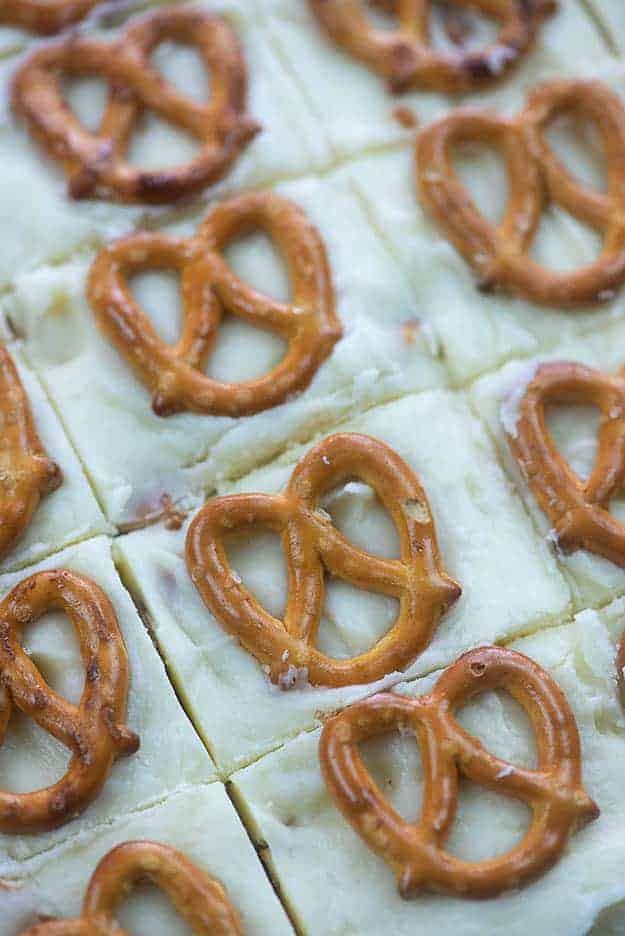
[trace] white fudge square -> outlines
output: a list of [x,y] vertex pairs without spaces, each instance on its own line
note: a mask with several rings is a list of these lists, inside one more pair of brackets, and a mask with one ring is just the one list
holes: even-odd
[[0,573],[18,569],[38,561],[70,544],[107,531],[108,526],[87,481],[79,461],[67,439],[60,421],[47,399],[39,381],[25,362],[20,347],[14,343],[9,348],[30,406],[36,430],[47,456],[60,467],[64,480],[58,489],[41,499],[28,527],[0,563]]
[[[623,364],[623,343],[625,339],[625,322],[618,322],[605,330],[559,345],[548,353],[525,361],[510,362],[500,370],[481,379],[471,388],[470,397],[474,408],[487,425],[497,445],[505,468],[532,515],[538,530],[556,553],[560,564],[571,582],[577,606],[598,605],[625,591],[625,571],[608,561],[585,550],[579,550],[569,555],[558,553],[551,532],[551,523],[538,504],[522,476],[508,444],[505,430],[515,431],[518,404],[539,363],[544,360],[579,361],[604,373],[615,373]],[[582,477],[588,477],[594,464],[597,447],[598,414],[592,406],[553,407],[549,426],[558,447],[573,469]],[[616,516],[625,517],[625,499],[620,495],[612,501],[612,510]]]
[[[127,841],[150,840],[178,849],[192,862],[222,884],[239,913],[246,934],[290,934],[292,929],[222,784],[212,783],[178,788],[163,801],[141,810],[115,816],[111,822],[80,834],[26,864],[24,869],[26,876],[19,886],[1,896],[3,936],[17,936],[43,916],[65,919],[79,917],[86,887],[101,858],[118,845]],[[138,934],[149,933],[153,936],[190,936],[191,932],[161,892],[140,886],[121,904],[118,918],[125,931]]]
[[[48,157],[9,110],[8,93],[13,74],[22,59],[13,57],[0,62],[0,86],[5,92],[0,110],[0,223],[9,234],[0,254],[0,284],[5,284],[22,271],[34,269],[47,262],[59,263],[79,251],[104,243],[146,223],[153,227],[188,210],[188,202],[166,206],[123,205],[93,200],[75,201],[68,197],[64,172]],[[249,17],[236,16],[226,7],[224,17],[232,24],[243,47],[248,73],[248,112],[264,129],[244,150],[217,185],[207,188],[198,199],[204,205],[226,193],[265,185],[278,177],[299,175],[326,167],[333,161],[329,143],[308,112],[305,99],[295,87],[260,27]],[[153,115],[146,113],[133,137],[128,157],[133,165],[151,167],[177,165],[192,157],[197,150],[196,143]],[[168,41],[155,50],[154,61],[158,69],[190,98],[204,99],[207,76],[198,56],[187,47]],[[96,127],[106,101],[106,85],[95,78],[69,84],[69,101],[86,126]],[[117,30],[84,28],[91,37],[111,42]],[[209,1],[200,5],[212,12],[221,12],[220,4]]]
[[[603,64],[611,55],[599,29],[578,0],[561,3],[557,14],[540,29],[535,48],[506,80],[489,89],[457,97],[417,90],[398,96],[388,94],[381,76],[333,44],[318,24],[306,0],[296,3],[291,0],[269,0],[265,7],[268,28],[290,70],[294,81],[299,82],[322,127],[327,133],[337,154],[344,157],[407,139],[413,134],[393,116],[398,105],[411,109],[421,123],[426,123],[461,104],[501,107],[504,102],[513,109],[521,105],[526,91],[540,81],[559,75],[576,74],[582,70]],[[371,11],[371,4],[367,4],[367,14]]]
[[[534,659],[554,677],[567,696],[581,734],[583,786],[601,809],[601,817],[574,835],[557,865],[532,885],[491,900],[474,901],[425,893],[407,902],[398,896],[396,879],[388,866],[369,849],[333,805],[321,776],[318,757],[319,730],[302,736],[231,778],[238,805],[252,825],[254,837],[272,866],[288,906],[302,929],[313,936],[348,931],[365,936],[387,931],[402,936],[418,932],[470,936],[522,936],[529,932],[538,936],[605,936],[622,932],[625,920],[622,868],[625,857],[625,806],[621,793],[625,777],[625,766],[621,753],[625,721],[615,692],[613,641],[625,623],[623,601],[602,613],[586,611],[569,625],[543,631],[514,643],[512,647]],[[517,802],[466,782],[461,782],[458,813],[447,846],[454,855],[474,861],[504,853],[521,839],[529,822],[529,811]],[[485,694],[462,708],[459,720],[493,753],[515,765],[533,767],[536,745],[525,714],[504,692]],[[421,806],[422,770],[418,748],[410,736],[390,735],[366,743],[361,752],[379,787],[406,820],[415,821]],[[438,674],[398,687],[403,694],[418,695],[431,689]],[[319,894],[324,894],[324,914],[319,914]]]
[[[368,223],[367,215],[342,172],[321,179],[307,178],[279,185],[276,191],[296,203],[317,227],[326,246],[344,334],[307,389],[281,405],[250,417],[237,419],[186,413],[161,419],[152,412],[150,394],[116,350],[100,333],[84,293],[88,259],[58,267],[46,267],[16,278],[14,291],[6,296],[3,304],[17,332],[24,336],[27,353],[60,414],[110,521],[128,527],[162,511],[163,495],[175,500],[214,489],[220,479],[238,477],[282,451],[287,444],[303,440],[352,413],[406,393],[444,383],[447,375],[435,355],[429,330],[420,327],[420,310],[408,279]],[[272,336],[233,317],[226,317],[208,371],[215,379],[236,381],[268,372],[281,358],[284,346]],[[289,291],[283,270],[261,237],[251,237],[233,245],[227,256],[240,277],[268,295],[288,299]],[[141,277],[136,293],[167,341],[175,341],[181,316],[177,291],[168,275]],[[204,214],[199,212],[175,233],[193,234]]]
[[[115,763],[99,796],[79,818],[52,832],[28,836],[0,834],[0,879],[19,875],[23,862],[88,829],[140,808],[146,803],[157,801],[181,784],[202,782],[215,776],[213,766],[179,703],[168,681],[163,664],[113,566],[108,538],[100,537],[70,548],[25,571],[0,577],[0,593],[2,597],[19,582],[41,569],[66,568],[92,579],[104,590],[114,607],[129,659],[129,685],[126,724],[140,736],[141,746],[137,753]],[[64,747],[18,711],[13,711],[6,739],[0,748],[0,788],[23,792],[47,786],[61,777],[67,769],[68,753]],[[58,612],[51,612],[24,633],[24,645],[52,687],[71,702],[78,703],[85,677],[77,638],[69,621]]]
[[[379,407],[341,426],[341,430],[368,434],[390,445],[417,474],[428,496],[435,523],[443,569],[464,588],[462,599],[442,618],[429,647],[405,672],[412,677],[450,662],[461,651],[480,643],[505,639],[559,619],[569,609],[570,590],[518,500],[511,493],[487,435],[460,396],[435,390]],[[152,629],[177,688],[221,771],[227,773],[315,724],[320,716],[379,688],[375,685],[338,690],[305,688],[282,692],[270,684],[258,662],[224,631],[203,604],[190,579],[184,559],[185,529],[175,532],[151,527],[116,540],[115,549],[124,579],[148,615]],[[398,611],[395,600],[357,590],[342,582],[329,579],[317,646],[325,653],[343,658],[365,651],[390,627]],[[355,481],[336,491],[325,505],[341,528],[361,549],[388,556],[397,555],[394,529],[370,488]],[[257,536],[240,536],[229,551],[232,564],[245,583],[274,616],[282,616],[286,594],[285,566],[279,539],[259,530]],[[219,493],[283,491],[303,450],[297,449]],[[397,682],[400,674],[389,674],[387,683]]]

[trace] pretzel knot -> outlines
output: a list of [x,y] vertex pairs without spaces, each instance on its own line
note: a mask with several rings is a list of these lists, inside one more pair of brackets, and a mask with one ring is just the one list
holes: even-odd
[[308,0],[319,22],[335,43],[385,78],[392,92],[399,93],[415,88],[419,88],[449,93],[463,93],[503,79],[530,49],[544,20],[557,10],[555,0],[453,0],[458,6],[480,12],[500,23],[500,32],[495,42],[483,50],[475,51],[467,49],[451,52],[434,49],[429,45],[430,23],[432,0],[371,0],[372,4],[398,18],[398,30],[391,32],[378,30],[363,10],[363,0]]
[[[370,437],[354,434],[334,434],[311,449],[295,468],[284,495],[251,494],[219,497],[210,501],[198,512],[189,529],[186,546],[187,567],[200,595],[223,628],[229,632],[269,671],[272,679],[285,689],[301,683],[302,679],[314,685],[337,687],[374,681],[409,664],[429,642],[439,618],[459,597],[461,589],[442,571],[433,522],[426,495],[414,474],[392,449]],[[324,599],[324,570],[359,588],[391,596],[399,601],[399,613],[391,629],[369,651],[347,659],[332,659],[314,647]],[[258,525],[280,532],[287,563],[289,591],[284,621],[276,619],[259,604],[230,566],[223,539],[234,531],[251,530]],[[400,540],[400,559],[385,559],[357,549],[334,526],[330,517],[319,505],[324,495],[355,476],[373,488],[394,522]]]
[[35,428],[27,397],[10,354],[4,347],[0,346],[0,558],[4,557],[26,529],[42,497],[57,489],[62,482],[61,472],[57,465],[47,458]]
[[[48,153],[62,164],[68,177],[70,195],[75,198],[95,197],[126,202],[165,203],[196,192],[220,179],[260,128],[245,114],[246,68],[236,36],[224,21],[208,13],[188,7],[172,5],[133,22],[115,43],[108,44],[74,35],[37,49],[17,72],[12,89],[13,106]],[[139,117],[146,108],[198,140],[200,147],[196,157],[177,167],[150,171],[133,168],[124,158]],[[157,46],[166,39],[196,46],[211,77],[211,100],[205,104],[189,100],[151,66],[149,59]],[[64,100],[60,82],[64,75],[98,75],[110,84],[109,101],[97,133],[89,132],[72,113]]]
[[44,35],[54,34],[81,20],[98,4],[101,0],[4,0],[0,13],[0,24],[18,27]]
[[115,915],[122,901],[136,884],[148,882],[161,889],[168,897],[182,918],[197,936],[242,936],[243,930],[238,914],[232,905],[223,886],[193,864],[180,852],[163,844],[147,841],[132,841],[117,846],[101,860],[89,883],[83,903],[82,916],[75,920],[45,922],[28,929],[21,936],[126,936],[126,932],[115,922]]
[[[462,656],[441,675],[431,694],[414,699],[385,692],[352,706],[325,723],[320,742],[320,759],[324,778],[334,802],[370,848],[383,858],[397,874],[400,894],[407,899],[427,890],[470,898],[488,898],[529,883],[547,871],[561,856],[573,831],[597,817],[600,811],[581,786],[580,742],[575,720],[563,693],[549,674],[525,655],[497,647],[481,647]],[[497,858],[474,862],[461,860],[443,848],[455,817],[460,775],[481,786],[524,802],[533,812],[533,821],[521,843]],[[453,715],[456,709],[479,693],[504,688],[527,712],[537,737],[538,763],[535,771],[515,766],[488,753],[479,741],[464,730]],[[357,748],[364,740],[398,730],[415,734],[422,752],[424,776],[422,817],[417,824],[406,823],[388,803],[365,768]]]
[[[527,107],[515,121],[472,109],[460,109],[422,131],[417,140],[417,181],[424,204],[440,228],[473,269],[484,292],[499,289],[543,305],[570,308],[609,301],[625,281],[625,109],[619,97],[599,81],[559,80],[544,84],[531,95]],[[554,203],[603,235],[603,250],[598,260],[573,272],[555,272],[533,261],[529,255],[544,209]],[[469,142],[483,143],[501,149],[509,176],[510,198],[502,221],[496,228],[485,220],[458,178],[452,164],[453,146]],[[546,131],[555,119],[564,115],[580,118],[595,125],[602,141],[608,167],[608,185],[605,193],[590,189],[569,172],[546,141]]]
[[[72,756],[67,772],[57,783],[47,788],[24,794],[0,791],[0,832],[12,834],[40,833],[63,825],[84,811],[99,793],[116,759],[134,753],[139,745],[138,737],[123,724],[128,680],[128,666],[126,652],[113,609],[107,597],[93,581],[65,569],[36,573],[16,586],[0,604],[0,744],[4,740],[14,706],[35,720],[39,726],[71,751]],[[66,613],[78,633],[86,677],[82,696],[78,706],[70,704],[51,689],[21,645],[22,629],[53,609]]]
[[[94,262],[88,285],[88,295],[102,329],[153,394],[153,408],[160,416],[183,410],[233,416],[247,415],[275,406],[306,387],[342,333],[334,307],[334,295],[325,248],[317,231],[293,203],[267,191],[240,196],[215,207],[194,237],[178,241],[159,234],[142,233],[121,240],[106,248]],[[233,312],[253,325],[276,333],[288,343],[288,352],[273,370],[258,378],[237,383],[221,383],[205,375],[204,368],[214,344],[224,311]],[[232,240],[257,228],[265,230],[286,257],[293,289],[292,299],[287,305],[268,298],[238,280],[223,258],[223,250]],[[128,277],[147,269],[168,268],[180,273],[184,311],[184,328],[179,342],[173,347],[164,343],[128,289]]]

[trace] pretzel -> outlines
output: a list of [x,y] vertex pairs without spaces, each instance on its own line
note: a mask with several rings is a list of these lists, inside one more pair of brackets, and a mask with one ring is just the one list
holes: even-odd
[[[417,140],[417,181],[423,203],[439,227],[473,269],[483,291],[499,290],[523,297],[541,305],[570,308],[609,301],[625,280],[625,107],[617,95],[598,81],[556,80],[540,86],[530,97],[527,107],[515,121],[470,108],[458,110],[422,131]],[[553,203],[598,231],[604,238],[603,252],[596,261],[572,272],[555,272],[531,260],[529,252],[539,226],[541,213]],[[508,168],[510,196],[503,221],[496,227],[486,221],[459,180],[452,164],[452,149],[457,143],[481,142],[500,149]],[[608,163],[608,184],[606,193],[591,190],[571,174],[547,144],[545,133],[555,118],[567,114],[593,122],[600,134]]]
[[[186,539],[186,559],[190,575],[205,604],[225,630],[236,636],[242,646],[258,660],[282,689],[306,683],[337,687],[374,681],[409,664],[427,645],[441,615],[459,598],[462,589],[442,571],[434,527],[427,498],[416,476],[394,451],[376,439],[355,434],[334,434],[313,447],[298,464],[283,495],[250,494],[218,497],[208,502],[193,519]],[[333,659],[320,652],[315,645],[324,599],[324,569],[356,587],[391,596],[399,600],[399,613],[391,629],[368,651],[348,659]],[[234,573],[225,554],[224,537],[234,531],[252,531],[258,525],[280,532],[288,568],[289,592],[284,622],[274,617],[262,607]],[[400,560],[383,559],[356,548],[335,528],[329,515],[318,505],[324,495],[355,476],[373,488],[395,523],[400,543]]]
[[398,29],[391,32],[378,30],[364,12],[362,0],[309,0],[311,8],[321,25],[334,42],[384,78],[391,92],[400,93],[416,88],[453,94],[469,92],[504,79],[508,74],[531,49],[544,20],[558,9],[554,0],[454,0],[460,7],[475,10],[499,22],[501,28],[496,41],[483,50],[442,51],[429,46],[429,32],[432,0],[370,0],[374,5],[398,18]]
[[[69,195],[74,198],[98,198],[141,203],[166,203],[194,193],[219,180],[260,128],[245,112],[246,70],[240,46],[230,27],[218,17],[191,7],[171,5],[132,22],[115,43],[105,43],[75,35],[42,46],[29,56],[15,76],[12,91],[13,106],[51,157],[61,163],[69,179]],[[133,168],[124,158],[139,117],[146,108],[197,139],[201,147],[196,157],[176,167],[150,171]],[[149,59],[157,46],[166,39],[196,46],[211,77],[211,101],[205,104],[189,100],[152,67]],[[107,81],[110,88],[108,104],[97,133],[88,132],[65,103],[61,88],[61,78],[65,75],[96,75]]]
[[243,930],[238,914],[232,905],[223,886],[193,864],[180,852],[163,844],[147,841],[135,841],[122,844],[110,851],[99,863],[89,883],[83,903],[82,916],[75,920],[55,920],[43,922],[28,929],[21,936],[128,936],[115,920],[115,915],[122,901],[137,883],[148,882],[164,891],[182,918],[197,936],[242,936]]
[[47,457],[37,434],[26,394],[9,351],[0,344],[0,558],[5,557],[26,529],[42,498],[57,489],[62,484],[62,475],[58,466]]
[[[21,835],[45,832],[65,824],[83,812],[99,793],[116,759],[136,752],[140,739],[123,724],[128,680],[128,662],[113,608],[105,594],[92,580],[64,569],[36,573],[18,584],[0,603],[0,745],[4,739],[14,706],[35,720],[39,726],[71,751],[72,757],[68,770],[58,782],[47,788],[24,794],[0,791],[0,832]],[[51,689],[21,645],[22,629],[53,609],[66,613],[78,633],[86,677],[82,696],[78,706],[70,704]]]
[[[291,395],[305,388],[342,333],[335,311],[333,290],[325,248],[317,231],[295,204],[269,192],[245,194],[214,207],[194,237],[185,240],[169,238],[161,234],[140,233],[114,243],[99,254],[91,270],[87,291],[101,329],[133,367],[140,380],[152,391],[154,412],[163,416],[182,410],[233,416],[249,415],[284,402]],[[283,361],[261,377],[237,383],[223,383],[207,377],[203,370],[213,348],[224,311],[233,312],[253,325],[279,334],[289,345]],[[239,281],[223,258],[223,250],[232,240],[254,229],[263,228],[286,256],[293,288],[292,300],[285,305],[267,297]],[[162,341],[149,319],[131,295],[127,279],[145,269],[170,268],[180,273],[185,318],[182,336],[174,347]]]
[[[574,830],[599,816],[599,809],[582,788],[580,741],[574,717],[563,693],[549,674],[525,655],[498,647],[482,647],[465,654],[444,671],[430,695],[412,698],[384,692],[350,707],[324,724],[319,749],[323,776],[334,802],[369,847],[388,863],[397,875],[400,896],[410,899],[425,890],[468,898],[489,898],[530,883],[556,864]],[[505,854],[482,861],[463,861],[444,849],[455,817],[460,776],[491,790],[524,802],[533,812],[533,821],[522,842]],[[503,688],[527,711],[537,737],[538,763],[536,770],[513,766],[486,751],[479,740],[467,733],[454,717],[454,711],[478,693]],[[365,740],[397,730],[414,733],[422,750],[424,775],[422,816],[416,825],[405,821],[386,800],[363,765],[357,746]]]
[[101,0],[4,0],[0,12],[0,24],[15,26],[44,35],[50,35],[56,33],[81,20],[98,4]]

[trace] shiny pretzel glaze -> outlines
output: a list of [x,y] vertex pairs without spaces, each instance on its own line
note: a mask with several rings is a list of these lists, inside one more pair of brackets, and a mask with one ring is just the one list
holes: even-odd
[[[14,706],[36,721],[38,725],[71,751],[72,757],[66,774],[53,786],[24,794],[0,791],[0,832],[23,835],[48,831],[65,824],[83,812],[99,793],[116,759],[134,753],[138,748],[139,738],[124,725],[128,679],[128,664],[125,649],[113,608],[107,597],[93,581],[67,570],[55,570],[36,573],[16,586],[0,603],[0,745],[4,739]],[[53,609],[67,614],[77,632],[86,675],[82,698],[77,706],[70,704],[50,688],[31,659],[21,648],[22,630]]]
[[[458,110],[420,132],[417,142],[417,183],[422,201],[436,223],[476,273],[482,291],[498,290],[518,295],[541,305],[568,308],[600,303],[612,299],[625,280],[625,106],[615,93],[598,81],[556,80],[539,86],[531,95],[526,108],[515,121],[470,108]],[[529,254],[543,211],[551,204],[556,204],[601,234],[605,243],[600,258],[576,271],[561,273],[547,269],[532,260]],[[452,147],[471,141],[499,148],[505,160],[509,178],[510,195],[504,218],[498,227],[491,225],[479,212],[452,166]],[[557,117],[568,114],[592,123],[601,136],[607,164],[607,192],[591,190],[568,171],[546,141],[546,130]]]
[[497,40],[485,49],[450,52],[434,49],[429,44],[429,30],[432,0],[371,0],[377,6],[398,18],[398,29],[391,33],[376,29],[365,13],[363,0],[309,0],[310,5],[320,23],[335,43],[385,78],[391,91],[399,93],[415,88],[451,93],[464,93],[504,79],[511,70],[530,49],[544,20],[557,10],[555,0],[453,0],[457,5],[477,11],[498,22],[501,27]]
[[[268,669],[272,679],[284,688],[291,688],[301,676],[312,685],[334,687],[371,682],[410,664],[428,643],[442,613],[458,599],[461,589],[442,571],[434,526],[425,492],[408,466],[388,446],[368,436],[353,434],[334,434],[311,449],[295,468],[284,495],[249,494],[219,497],[208,502],[198,513],[189,528],[186,545],[187,568],[201,596],[223,628],[236,636],[243,647]],[[357,587],[391,596],[399,600],[399,614],[393,626],[369,651],[348,659],[331,659],[314,647],[323,606],[325,570]],[[280,533],[287,562],[289,589],[284,621],[275,618],[260,605],[231,569],[223,542],[232,531],[251,530],[258,525]],[[335,528],[328,514],[318,506],[323,495],[354,477],[373,487],[395,523],[400,543],[400,560],[383,559],[357,549]]]
[[[463,655],[443,673],[430,694],[415,699],[385,692],[352,706],[327,722],[320,738],[320,758],[323,775],[334,802],[370,848],[385,860],[397,874],[400,895],[408,899],[426,890],[469,898],[489,898],[522,886],[542,875],[560,858],[573,831],[597,817],[600,811],[582,787],[580,742],[574,717],[562,692],[550,675],[526,656],[500,647],[481,647]],[[496,858],[475,862],[460,860],[443,848],[455,817],[460,775],[484,787],[526,803],[533,813],[533,822],[519,846]],[[526,710],[536,734],[538,755],[537,770],[515,767],[487,752],[479,741],[464,730],[454,716],[455,710],[475,695],[493,689],[504,689]],[[416,734],[422,753],[424,776],[422,817],[417,824],[408,823],[389,805],[365,768],[357,749],[364,740],[398,730]]]
[[81,20],[98,4],[101,0],[5,0],[0,7],[0,24],[15,26],[44,35],[54,34]]
[[[60,162],[68,177],[68,190],[73,198],[98,198],[141,203],[166,203],[196,192],[220,179],[260,127],[245,114],[246,68],[236,36],[223,20],[199,9],[172,5],[132,22],[116,42],[110,44],[73,35],[38,48],[17,71],[12,88],[12,105],[50,156]],[[141,112],[148,109],[197,139],[201,145],[197,157],[175,168],[150,171],[134,168],[123,159]],[[156,46],[166,39],[196,46],[211,77],[211,100],[205,104],[189,100],[152,67],[149,60]],[[88,131],[65,104],[60,84],[63,75],[98,75],[109,83],[109,102],[97,133]]]
[[[334,307],[334,294],[324,245],[316,229],[293,203],[270,192],[246,194],[219,204],[212,210],[194,237],[185,240],[144,233],[124,238],[103,250],[92,267],[87,292],[101,329],[133,367],[140,380],[152,391],[154,411],[163,416],[182,410],[232,416],[248,415],[283,403],[291,394],[304,390],[342,333]],[[259,378],[236,383],[220,383],[203,373],[225,311],[234,313],[255,326],[277,333],[288,343],[288,351],[277,367]],[[286,305],[258,293],[236,277],[223,258],[223,249],[234,239],[258,228],[265,230],[287,259],[292,287],[292,300]],[[181,338],[174,347],[164,343],[128,288],[128,277],[148,269],[173,269],[180,274],[185,321]]]
[[5,557],[25,530],[38,506],[41,498],[57,489],[62,482],[62,474],[57,465],[47,458],[35,428],[29,403],[10,353],[6,348],[0,346],[0,558]]
[[29,928],[21,936],[128,936],[114,919],[122,901],[136,884],[148,882],[160,888],[169,898],[183,919],[197,936],[242,936],[243,930],[237,913],[230,902],[224,887],[193,864],[180,852],[163,844],[147,841],[133,841],[117,846],[100,861],[89,883],[83,904],[82,915],[79,919],[47,921]]

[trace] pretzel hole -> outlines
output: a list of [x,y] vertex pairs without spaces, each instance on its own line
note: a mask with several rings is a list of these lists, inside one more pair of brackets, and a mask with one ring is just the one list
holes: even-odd
[[509,197],[509,181],[505,163],[498,149],[490,145],[471,141],[454,146],[452,153],[453,166],[461,182],[465,187],[479,211],[492,225],[497,225],[503,220]]
[[563,404],[553,404],[546,407],[546,421],[548,430],[558,451],[580,479],[587,480],[594,468],[598,452],[598,438],[601,416],[599,409],[591,405]]
[[[553,271],[564,273],[576,271],[580,265],[580,255],[574,243],[570,239],[570,232],[565,229],[569,222],[569,218],[565,216],[559,207],[548,207],[541,215],[538,226],[528,252],[532,260],[544,267]],[[578,225],[577,219],[571,219]]]
[[601,136],[595,124],[575,114],[565,113],[555,118],[546,129],[545,136],[557,157],[576,178],[590,188],[605,192],[607,188],[607,164]]
[[264,295],[284,303],[291,299],[291,288],[288,268],[281,253],[275,246],[272,240],[264,231],[255,230],[244,235],[235,238],[224,248],[223,255],[233,273],[244,283]]
[[522,706],[507,691],[491,690],[480,694],[457,710],[456,717],[458,721],[466,731],[479,740],[489,753],[514,765],[534,770],[537,765],[537,750],[534,732],[529,718]]
[[177,274],[171,271],[160,270],[139,273],[130,278],[129,285],[134,298],[150,318],[160,337],[169,344],[174,344],[178,341],[182,328],[183,320],[179,278]]
[[371,554],[391,559],[398,559],[400,555],[399,538],[394,523],[373,488],[358,480],[353,480],[334,488],[321,499],[320,505],[330,516],[334,525],[355,546]]
[[125,158],[128,163],[137,168],[147,170],[156,170],[179,166],[194,159],[199,151],[200,145],[196,139],[171,123],[163,120],[149,111],[143,111],[139,118],[131,138]]
[[166,895],[157,887],[148,882],[141,882],[136,885],[120,907],[116,915],[119,924],[125,932],[138,936],[193,936],[194,931],[183,919],[174,907]]
[[211,77],[198,51],[194,46],[177,41],[163,40],[154,50],[151,57],[151,63],[163,76],[167,81],[186,97],[202,103],[208,101],[211,93]]
[[525,803],[507,796],[486,789],[463,778],[458,787],[456,816],[444,848],[459,859],[472,862],[487,860],[504,854],[516,846],[523,838],[529,828],[532,816],[531,810]]
[[409,731],[395,731],[388,734],[365,741],[359,746],[359,753],[365,767],[389,804],[408,822],[415,822],[422,810],[423,788],[423,770],[421,754],[417,738]]
[[382,636],[391,628],[399,613],[399,603],[396,599],[369,591],[364,591],[340,579],[326,575],[324,599],[321,619],[318,630],[316,644],[320,651],[335,659],[345,659],[364,652],[373,647]]
[[272,531],[255,527],[253,532],[242,530],[225,537],[224,544],[228,558],[234,573],[267,611],[279,619],[283,619],[286,605],[288,584],[286,564],[280,536]]
[[85,75],[80,77],[64,74],[61,79],[61,90],[64,99],[78,120],[89,130],[95,133],[99,130],[108,99],[109,91],[107,83],[98,77]]

